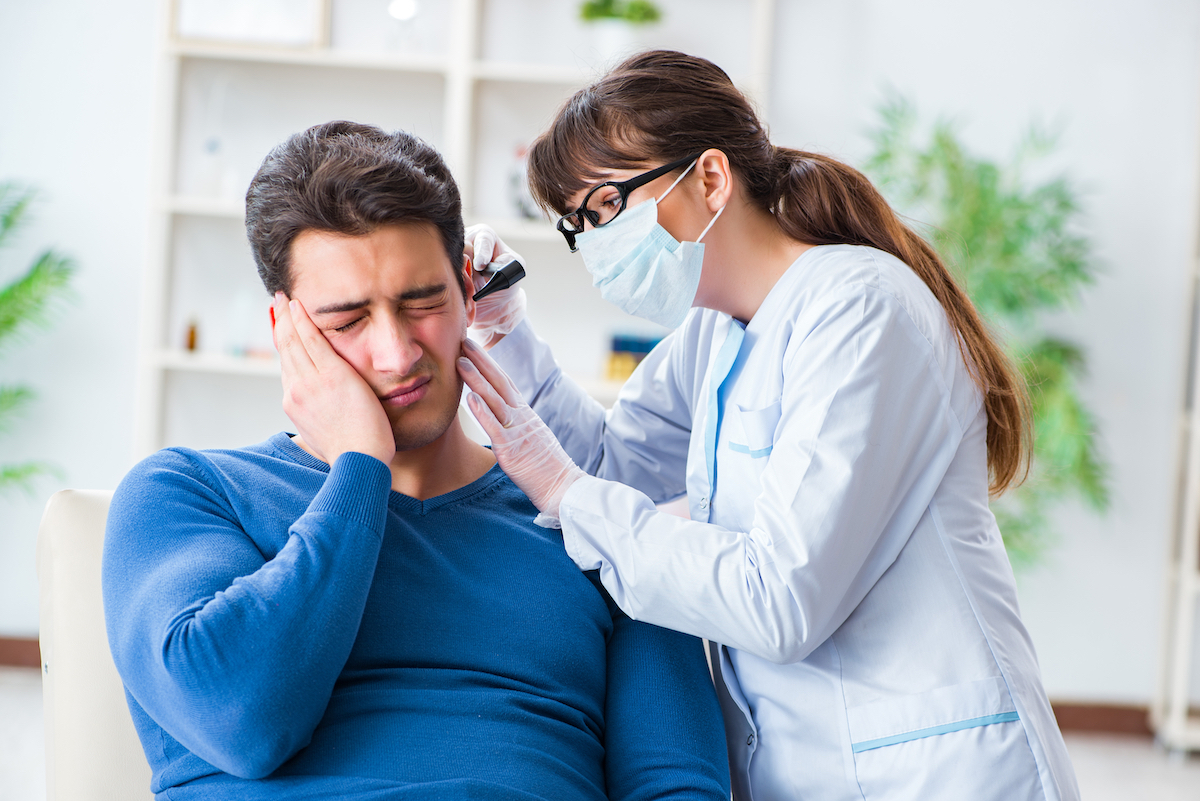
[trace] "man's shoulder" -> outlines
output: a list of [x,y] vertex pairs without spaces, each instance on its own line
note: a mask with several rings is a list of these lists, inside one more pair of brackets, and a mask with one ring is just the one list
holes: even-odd
[[117,491],[117,498],[132,491],[183,485],[202,485],[212,491],[225,494],[231,485],[246,487],[261,487],[264,492],[273,484],[283,480],[292,469],[304,469],[286,448],[287,434],[280,433],[260,443],[244,447],[219,449],[197,449],[179,446],[164,448],[144,458],[127,473]]

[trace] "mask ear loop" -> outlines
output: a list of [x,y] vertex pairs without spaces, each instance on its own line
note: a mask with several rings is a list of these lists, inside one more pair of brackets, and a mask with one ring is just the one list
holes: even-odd
[[691,170],[695,166],[698,161],[698,159],[692,162],[684,172],[680,174],[662,195],[655,199],[656,204],[660,203]]
[[715,223],[727,206],[723,205],[716,213],[695,241],[699,243]]
[[[681,173],[662,195],[655,199],[656,205],[670,193],[675,187],[694,167],[699,159],[693,161],[683,173]],[[715,223],[727,206],[723,205],[716,213],[695,241],[699,243]]]

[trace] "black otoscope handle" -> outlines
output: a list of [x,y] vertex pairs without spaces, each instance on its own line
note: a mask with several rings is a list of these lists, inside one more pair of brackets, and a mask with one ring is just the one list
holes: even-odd
[[525,271],[521,261],[513,260],[495,272],[487,284],[472,295],[475,302],[490,294],[509,288],[525,277]]

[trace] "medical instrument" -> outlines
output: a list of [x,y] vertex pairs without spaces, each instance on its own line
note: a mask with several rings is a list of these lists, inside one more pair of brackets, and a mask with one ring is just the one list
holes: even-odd
[[495,292],[509,288],[525,277],[525,271],[522,263],[515,259],[503,267],[495,271],[492,277],[486,285],[478,290],[473,296],[473,300],[477,301]]

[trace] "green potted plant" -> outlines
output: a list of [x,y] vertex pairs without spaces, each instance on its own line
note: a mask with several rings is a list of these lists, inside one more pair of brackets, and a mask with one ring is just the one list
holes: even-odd
[[1085,355],[1078,345],[1047,333],[1038,323],[1041,313],[1066,308],[1097,275],[1089,241],[1080,233],[1080,204],[1077,190],[1065,176],[1035,182],[1026,178],[1028,166],[1052,152],[1055,139],[1035,130],[1022,141],[1012,162],[1003,165],[969,154],[951,124],[936,123],[927,141],[917,142],[917,116],[910,103],[896,97],[881,106],[881,125],[873,132],[874,152],[865,166],[892,204],[909,217],[929,224],[923,233],[959,279],[988,325],[1003,338],[1007,351],[1027,381],[1034,424],[1033,466],[1025,483],[992,504],[1011,559],[1017,566],[1034,563],[1052,538],[1046,513],[1060,499],[1073,494],[1101,512],[1109,505],[1108,468],[1097,446],[1096,420],[1080,396],[1077,384],[1085,372]]
[[621,56],[627,55],[639,46],[639,34],[662,19],[661,9],[651,0],[585,0],[580,7],[580,17],[592,29],[595,48],[603,61],[612,61]]
[[[43,322],[52,300],[63,293],[74,271],[74,264],[70,259],[51,250],[45,250],[37,256],[29,267],[0,287],[0,353],[18,342],[30,329]],[[10,243],[14,234],[25,220],[34,195],[32,190],[9,183],[0,183],[0,249]],[[28,386],[0,383],[0,433],[8,431],[34,398],[35,394]],[[0,463],[0,491],[18,487],[30,488],[32,479],[51,470],[49,465],[38,460],[20,463]]]

